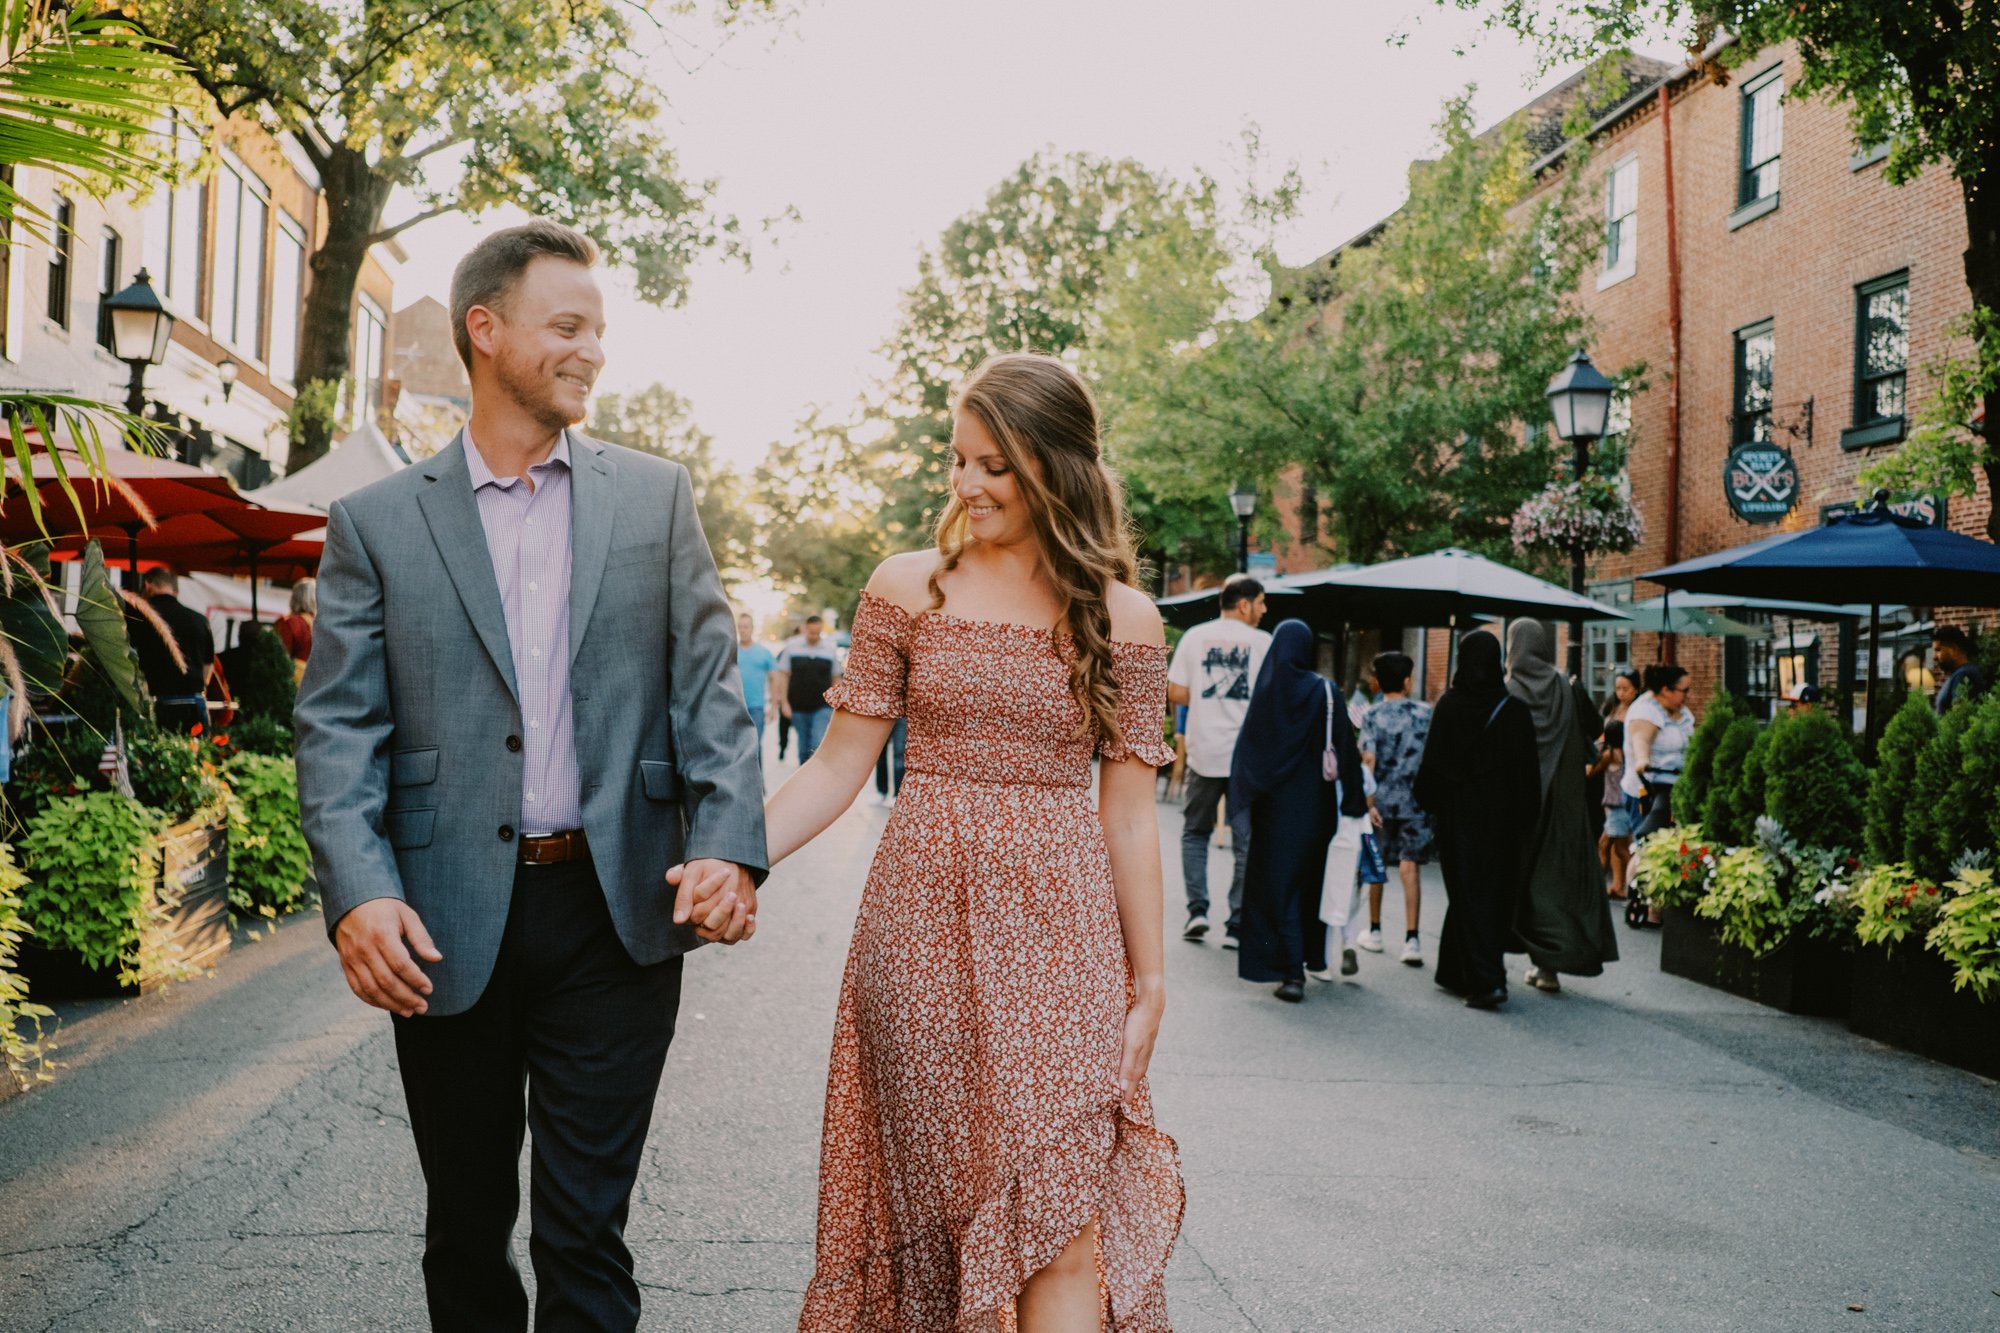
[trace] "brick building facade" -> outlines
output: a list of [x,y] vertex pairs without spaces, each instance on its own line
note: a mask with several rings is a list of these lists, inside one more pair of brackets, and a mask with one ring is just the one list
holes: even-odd
[[[1588,155],[1556,142],[1532,168],[1543,191],[1581,168],[1585,195],[1603,213],[1605,243],[1584,274],[1578,299],[1592,322],[1590,353],[1601,369],[1644,363],[1643,382],[1619,402],[1633,499],[1647,526],[1638,550],[1597,560],[1589,571],[1594,595],[1614,603],[1658,596],[1658,586],[1633,582],[1635,573],[1823,521],[1824,510],[1859,499],[1858,471],[1902,440],[1911,412],[1930,392],[1925,367],[1954,348],[1948,331],[1971,305],[1961,261],[1967,238],[1958,183],[1938,165],[1900,188],[1883,178],[1882,153],[1852,142],[1846,110],[1824,98],[1793,100],[1785,94],[1801,73],[1797,50],[1782,46],[1727,70],[1707,59],[1674,68],[1638,61],[1628,95],[1605,112],[1588,133]],[[1695,673],[1697,705],[1720,684],[1765,702],[1802,677],[1831,685],[1866,674],[1851,628],[1748,611],[1737,618],[1773,623],[1771,641],[1679,636],[1671,652]],[[1731,508],[1724,470],[1737,444],[1787,451],[1798,480],[1782,513],[1751,523]],[[1616,664],[1660,660],[1660,638],[1602,625],[1587,636],[1593,687],[1604,688]],[[1982,536],[1992,499],[1982,478],[1979,494],[1924,506],[1959,531]],[[1881,666],[1917,673],[1928,612],[1919,608],[1894,619],[1905,628]],[[1445,634],[1404,638],[1424,658],[1431,695],[1444,688]],[[1559,118],[1574,83],[1524,108],[1534,138]],[[1292,519],[1285,547],[1327,564]],[[1364,661],[1377,636],[1369,635],[1346,660]],[[1843,600],[1832,583],[1819,600]],[[1337,263],[1337,250],[1311,267]]]

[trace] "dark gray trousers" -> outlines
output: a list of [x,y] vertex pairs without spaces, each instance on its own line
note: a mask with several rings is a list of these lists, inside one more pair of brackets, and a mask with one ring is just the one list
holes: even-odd
[[[1208,873],[1209,851],[1221,804],[1228,791],[1229,779],[1208,777],[1189,771],[1185,776],[1182,848],[1183,872],[1189,915],[1209,913]],[[1233,870],[1228,895],[1227,933],[1239,934],[1245,874],[1250,844],[1249,810],[1230,812],[1229,826],[1232,833]]]
[[524,1130],[532,1136],[530,1254],[537,1280],[536,1330],[633,1330],[639,1321],[639,1292],[622,1232],[680,1001],[681,958],[642,968],[632,961],[617,937],[593,866],[587,861],[517,869],[503,942],[492,980],[472,1008],[455,1016],[394,1019],[398,1058],[428,1197],[423,1268],[433,1329],[520,1333],[528,1328],[528,1302],[510,1244],[519,1204],[517,1180]]

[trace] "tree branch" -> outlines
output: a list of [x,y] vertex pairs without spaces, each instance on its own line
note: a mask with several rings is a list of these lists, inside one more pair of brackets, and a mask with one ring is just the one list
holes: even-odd
[[383,42],[356,67],[345,72],[341,82],[344,88],[351,88],[375,65],[387,57],[406,40],[424,28],[440,21],[456,11],[470,6],[479,0],[452,0],[441,8],[415,19],[392,37]]
[[461,211],[463,206],[456,204],[438,206],[418,213],[400,222],[374,232],[368,237],[367,244],[371,246],[389,241],[406,231],[438,217]]

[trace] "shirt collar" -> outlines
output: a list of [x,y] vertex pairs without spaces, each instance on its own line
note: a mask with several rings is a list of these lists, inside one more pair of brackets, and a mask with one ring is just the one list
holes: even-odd
[[[464,432],[466,462],[475,493],[487,485],[494,485],[504,490],[510,489],[520,481],[519,477],[498,478],[486,463],[467,427]],[[559,465],[566,470],[571,467],[570,445],[568,431],[564,430],[559,436],[547,459],[531,467],[529,471],[538,473],[548,468]]]

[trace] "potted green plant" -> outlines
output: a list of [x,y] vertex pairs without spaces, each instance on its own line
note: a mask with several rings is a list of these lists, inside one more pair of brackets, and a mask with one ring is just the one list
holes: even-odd
[[1906,863],[1876,866],[1857,879],[1852,896],[1860,946],[1855,957],[1849,1027],[1861,1035],[1992,1077],[2000,1077],[2000,895],[1991,869],[1976,855],[1963,859],[1942,884],[1922,877]]
[[237,912],[274,917],[305,905],[312,890],[310,855],[302,833],[295,768],[291,759],[244,752],[231,757],[223,767],[227,783],[230,848],[229,900]]

